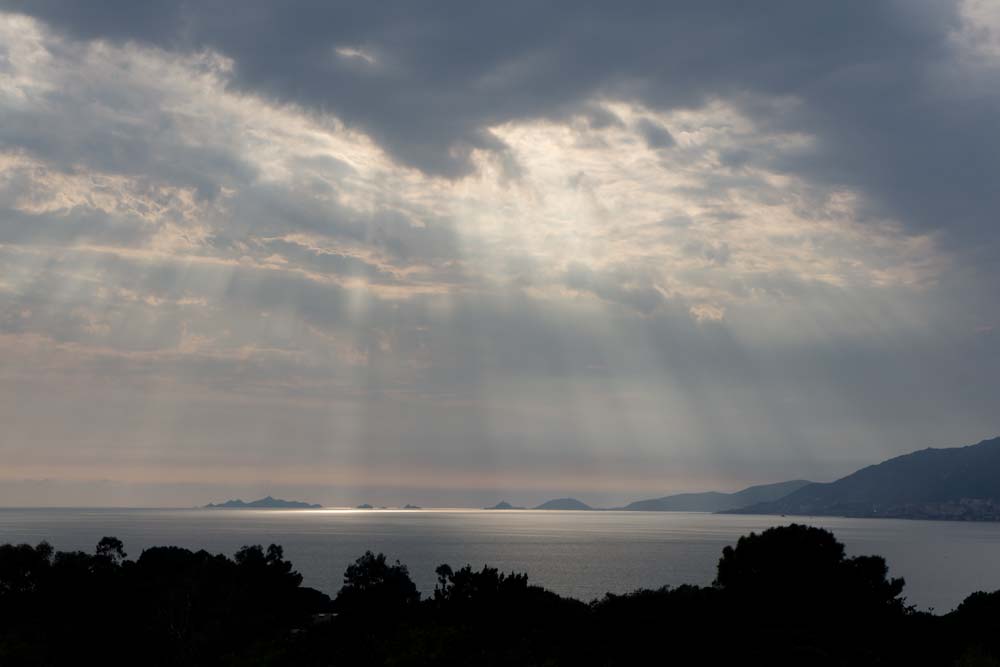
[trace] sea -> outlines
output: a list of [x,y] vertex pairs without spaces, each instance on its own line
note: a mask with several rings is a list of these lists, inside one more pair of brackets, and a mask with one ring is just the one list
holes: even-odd
[[368,549],[405,564],[423,594],[432,593],[436,581],[435,568],[440,564],[496,567],[503,571],[527,572],[530,581],[563,595],[587,601],[612,593],[670,585],[711,583],[723,548],[747,533],[794,522],[828,528],[843,542],[849,555],[881,555],[888,561],[891,576],[905,577],[907,603],[939,613],[950,611],[975,590],[1000,590],[1000,523],[732,515],[685,512],[421,510],[277,510],[0,508],[0,543],[48,542],[58,550],[92,550],[103,535],[121,538],[131,559],[150,546],[173,545],[231,555],[243,545],[278,543],[304,578],[304,584],[333,595],[341,587],[345,568]]

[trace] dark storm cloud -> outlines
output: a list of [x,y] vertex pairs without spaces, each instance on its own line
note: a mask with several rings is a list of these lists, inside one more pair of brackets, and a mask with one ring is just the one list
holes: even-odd
[[[992,240],[1000,197],[1000,135],[993,126],[1000,109],[996,67],[965,63],[955,38],[963,22],[956,2],[918,3],[860,0],[833,3],[771,2],[766,4],[711,1],[639,2],[374,3],[117,1],[94,4],[53,0],[5,1],[6,7],[31,14],[81,39],[133,40],[182,51],[213,48],[234,60],[236,85],[274,98],[333,113],[364,130],[403,161],[429,172],[453,176],[468,172],[470,150],[503,148],[484,128],[514,119],[563,116],[593,97],[629,98],[658,109],[697,106],[714,97],[735,100],[759,122],[800,130],[818,138],[814,150],[784,160],[780,168],[828,185],[850,187],[866,194],[871,216],[896,218],[916,230],[948,229],[958,241]],[[781,114],[759,101],[770,98],[794,99]]]
[[658,123],[649,119],[641,119],[637,125],[640,134],[646,142],[647,146],[653,149],[666,148],[676,144],[674,139],[668,130]]

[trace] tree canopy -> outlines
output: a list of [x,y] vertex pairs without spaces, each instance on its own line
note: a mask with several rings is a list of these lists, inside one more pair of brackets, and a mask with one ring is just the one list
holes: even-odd
[[0,545],[0,664],[85,664],[119,655],[126,661],[157,665],[630,665],[672,661],[676,664],[869,665],[998,664],[1000,650],[1000,592],[971,594],[953,613],[941,616],[918,612],[904,604],[902,579],[889,578],[885,561],[879,556],[847,556],[843,545],[827,530],[794,524],[747,535],[723,551],[713,586],[661,587],[605,596],[588,604],[556,594],[530,582],[527,574],[482,567],[440,565],[433,594],[423,599],[405,565],[370,550],[345,569],[343,585],[334,600],[305,586],[280,546],[247,545],[231,557],[169,546],[149,548],[130,561],[120,539],[101,538],[93,553],[56,551],[49,545]]

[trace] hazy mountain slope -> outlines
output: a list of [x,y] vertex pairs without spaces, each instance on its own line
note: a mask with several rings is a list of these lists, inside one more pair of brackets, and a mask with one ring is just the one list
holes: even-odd
[[744,507],[757,503],[776,500],[812,483],[806,480],[792,480],[778,483],[753,486],[734,493],[711,492],[679,494],[654,499],[642,500],[631,503],[622,509],[636,511],[693,511],[716,512]]
[[572,498],[561,498],[548,501],[534,508],[541,510],[591,510],[594,509],[579,500]]
[[831,483],[808,485],[775,501],[758,503],[739,509],[740,513],[869,516],[982,520],[1000,519],[1000,437],[969,446],[940,449],[932,448],[897,457],[863,469]]

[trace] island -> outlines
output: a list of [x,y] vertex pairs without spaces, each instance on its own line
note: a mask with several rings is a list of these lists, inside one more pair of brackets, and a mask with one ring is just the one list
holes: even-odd
[[548,501],[534,508],[537,510],[566,510],[589,511],[595,509],[574,498],[560,498]]
[[204,509],[321,509],[322,505],[318,504],[314,504],[298,501],[291,501],[273,498],[271,495],[251,502],[245,502],[240,499],[230,500],[220,503],[210,503],[204,506]]
[[489,510],[521,510],[525,509],[524,507],[512,506],[509,502],[505,501],[501,501],[494,506],[483,508]]
[[375,509],[372,505],[367,503],[363,503],[363,504],[358,505],[357,504],[356,509],[361,509],[368,510]]
[[422,509],[421,507],[411,504],[407,504],[401,509],[410,510],[417,510]]

